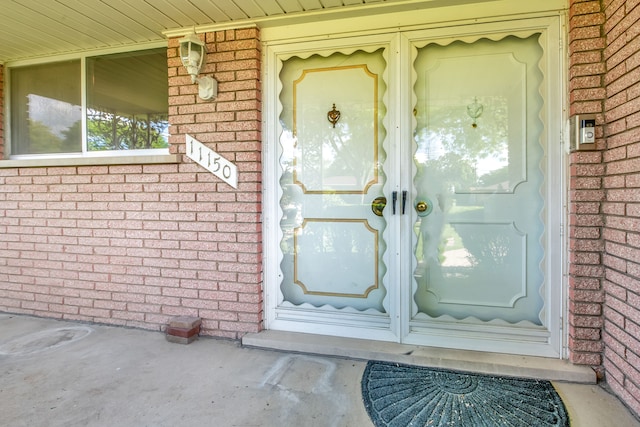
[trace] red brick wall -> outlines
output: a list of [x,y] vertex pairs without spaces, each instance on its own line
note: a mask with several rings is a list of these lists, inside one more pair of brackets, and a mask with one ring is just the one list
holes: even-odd
[[568,49],[570,58],[569,73],[570,115],[583,114],[596,114],[597,151],[583,152],[574,152],[570,155],[569,222],[569,301],[568,312],[569,334],[569,356],[571,361],[578,364],[601,365],[603,345],[601,338],[601,330],[603,323],[603,269],[601,255],[604,247],[603,238],[603,206],[605,191],[603,182],[604,168],[601,151],[604,147],[603,132],[605,91],[604,87],[605,65],[602,60],[605,41],[601,31],[604,15],[601,11],[600,1],[586,1],[574,0],[570,2],[569,18],[570,28]]
[[608,0],[603,2],[606,19],[603,29],[606,40],[604,55],[607,72],[606,78],[605,133],[607,145],[604,154],[606,201],[603,206],[605,221],[604,237],[605,253],[603,259],[605,270],[604,288],[606,292],[604,318],[604,365],[608,384],[636,413],[640,415],[640,3],[636,0]]
[[172,315],[200,316],[203,320],[202,334],[234,338],[260,329],[262,322],[261,184],[260,47],[258,29],[229,30],[206,35],[210,54],[203,74],[213,74],[219,81],[219,96],[214,102],[196,99],[197,87],[190,80],[176,55],[177,40],[170,40],[169,48],[171,147],[172,152],[184,152],[184,134],[188,133],[237,164],[239,171],[239,186],[237,191],[185,157],[180,164],[0,169],[0,311],[155,329],[161,329]]
[[597,117],[597,151],[571,153],[570,224],[570,301],[569,312],[571,361],[602,366],[608,384],[636,413],[640,413],[640,293],[640,2],[634,0],[570,1],[570,114],[595,113]]

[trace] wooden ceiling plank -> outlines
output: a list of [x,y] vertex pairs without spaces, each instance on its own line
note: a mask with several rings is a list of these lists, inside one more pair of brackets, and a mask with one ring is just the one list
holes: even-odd
[[120,11],[127,16],[135,17],[137,21],[151,29],[159,27],[163,29],[174,28],[180,24],[171,17],[165,14],[143,1],[137,1],[133,2],[129,0],[108,0],[107,4]]
[[87,17],[67,6],[57,2],[40,2],[36,3],[29,0],[16,0],[31,11],[36,16],[41,15],[45,15],[58,22],[63,23],[71,30],[91,37],[104,46],[122,44],[121,36],[106,25]]
[[299,0],[300,3],[305,11],[318,10],[322,9],[322,5],[319,0]]
[[275,16],[284,14],[287,12],[280,5],[276,0],[259,0],[255,2],[258,3],[259,7],[264,11],[266,16]]
[[209,17],[210,21],[214,23],[226,22],[231,20],[231,18],[227,11],[221,8],[218,1],[214,2],[207,0],[191,0],[194,6],[201,10],[205,15]]
[[[199,25],[210,23],[212,19],[203,9],[196,4],[202,4],[202,0],[184,0],[181,7],[183,7],[187,14],[193,21]],[[209,3],[213,3],[218,4],[218,0],[214,1],[209,0]],[[172,0],[172,4],[174,1]]]
[[138,21],[128,16],[117,9],[107,4],[100,0],[84,0],[80,3],[75,0],[57,0],[62,4],[74,9],[88,19],[94,20],[101,23],[108,23],[110,29],[120,35],[120,38],[127,39],[132,42],[136,42],[153,40],[162,35],[160,32],[155,32],[143,25]]
[[342,0],[321,0],[321,3],[324,9],[327,9],[344,6]]
[[[196,13],[201,15],[200,20],[207,17],[189,2],[182,0],[166,1],[168,0],[143,0],[164,14],[171,17],[177,22],[179,27],[191,27],[200,23],[193,19],[189,14],[196,8]],[[191,7],[182,7],[187,4]]]
[[[218,4],[223,2],[228,3],[233,3],[235,7],[241,11],[245,17],[241,19],[261,17],[265,17],[266,15],[265,11],[253,0],[224,0],[220,2],[215,2]],[[238,19],[237,17],[233,19]]]
[[[4,57],[9,56],[16,57],[20,57],[24,55],[24,52],[43,54],[56,47],[55,39],[44,42],[38,38],[29,33],[25,30],[18,28],[13,28],[6,26],[0,26],[0,39],[20,40],[20,43],[3,43],[0,47],[0,51]],[[66,48],[72,48],[68,44]]]
[[285,13],[290,13],[301,12],[304,10],[298,2],[297,0],[278,0],[279,5],[284,9]]
[[[157,6],[161,4],[163,8],[172,8],[169,10],[178,11],[181,17],[183,16],[187,19],[181,20],[181,25],[188,27],[198,25],[203,25],[212,22],[213,17],[208,15],[203,8],[195,4],[200,3],[192,0],[153,0],[153,4]],[[208,1],[212,3],[214,2]]]
[[142,22],[148,22],[152,29],[154,24],[159,26],[163,29],[178,27],[178,21],[174,20],[170,15],[165,14],[145,1],[117,0],[108,0],[108,3],[113,6],[132,16],[136,16],[139,21],[145,19],[147,20]]
[[[0,9],[0,22],[5,22],[5,25],[0,26],[0,30],[10,36],[9,39],[19,39],[23,50],[26,48],[25,44],[28,43],[34,46],[40,46],[40,50],[61,50],[77,49],[77,35],[71,34],[65,25],[52,19],[45,15],[38,16],[38,20],[34,23],[34,16],[27,11],[17,10],[13,11],[11,15],[7,17],[5,9]],[[47,28],[47,37],[42,37],[33,31],[33,28]],[[3,44],[1,48],[5,48],[9,45],[15,45],[12,43]]]

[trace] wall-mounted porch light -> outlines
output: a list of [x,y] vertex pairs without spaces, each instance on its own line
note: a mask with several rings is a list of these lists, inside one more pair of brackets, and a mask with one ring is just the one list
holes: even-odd
[[199,39],[195,33],[192,33],[179,40],[180,57],[183,64],[191,78],[193,83],[197,83],[199,88],[199,98],[207,100],[217,97],[217,81],[213,78],[209,76],[197,77],[200,71],[206,57],[206,47],[204,42]]

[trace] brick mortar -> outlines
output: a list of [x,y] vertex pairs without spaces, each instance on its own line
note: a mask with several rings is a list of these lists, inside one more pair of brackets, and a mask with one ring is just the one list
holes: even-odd
[[[601,177],[604,171],[601,151],[589,152],[574,152],[570,155],[569,228],[569,272],[568,289],[569,358],[573,363],[591,365],[601,370],[602,356],[601,330],[593,327],[602,325],[604,292],[602,287],[603,273],[600,251],[604,244],[602,239],[604,222],[601,206],[606,196]],[[597,146],[599,150],[605,149],[604,132],[606,91],[604,83],[605,71],[603,60],[603,52],[606,46],[606,40],[602,33],[602,26],[605,22],[599,1],[570,1],[569,16],[570,21],[569,42],[569,98],[571,115],[591,113],[596,115],[596,125]]]
[[[177,57],[177,39],[170,40],[168,48],[170,123],[170,152],[184,152],[184,133],[192,125],[197,132],[192,134],[239,166],[239,188],[235,190],[187,158],[179,165],[141,165],[0,169],[0,311],[159,330],[174,316],[190,316],[203,318],[202,334],[237,339],[246,333],[259,331],[262,325],[261,180],[261,144],[260,43],[258,30],[231,30],[210,35],[208,62],[202,73],[211,74],[221,80],[218,100],[204,101],[196,98],[197,91]],[[231,59],[222,55],[218,64],[216,52],[219,41],[233,50]],[[246,69],[217,72],[219,68],[236,68],[233,63]],[[215,292],[224,292],[225,298],[218,302]],[[0,119],[0,145],[3,134]]]
[[637,1],[621,0],[614,2],[602,2],[606,19],[602,26],[602,34],[606,41],[602,60],[606,65],[603,83],[607,95],[598,122],[604,125],[602,129],[602,142],[597,148],[606,150],[600,160],[605,169],[600,175],[603,179],[604,199],[602,203],[602,240],[604,244],[602,270],[606,281],[601,281],[604,300],[602,335],[603,350],[601,367],[612,389],[636,414],[640,414],[640,402],[637,395],[640,373],[634,367],[640,359],[640,233],[640,208],[640,178],[640,150],[637,142],[640,135],[640,92],[636,87],[640,69],[640,38],[636,29],[640,22],[640,8]]
[[[237,163],[240,169],[240,188],[235,192],[187,159],[174,170],[155,171],[140,164],[120,167],[0,169],[2,213],[0,231],[0,310],[86,321],[159,329],[171,315],[189,315],[203,317],[202,334],[235,338],[262,327],[260,200],[262,166],[260,162],[261,139],[260,44],[258,28],[221,31],[204,35],[210,54],[202,74],[214,75],[220,82],[219,98],[212,102],[200,100],[177,56],[177,39],[169,40],[168,55],[171,153],[184,153],[184,136],[187,132]],[[640,138],[640,96],[630,77],[639,70],[636,58],[620,37],[636,43],[629,16],[639,10],[632,1],[603,2],[571,0],[569,4],[569,84],[570,114],[596,113],[599,152],[570,154],[570,209],[568,234],[571,260],[569,279],[569,358],[575,363],[603,366],[602,342],[595,332],[607,320],[634,316],[640,267],[638,258],[640,185],[634,177],[639,171],[640,149],[628,142]],[[0,64],[0,153],[4,146],[3,68]],[[607,339],[637,356],[637,342],[605,335]],[[224,292],[224,300],[202,299],[201,292]],[[596,258],[605,242],[615,253]],[[615,4],[620,10],[602,10]]]

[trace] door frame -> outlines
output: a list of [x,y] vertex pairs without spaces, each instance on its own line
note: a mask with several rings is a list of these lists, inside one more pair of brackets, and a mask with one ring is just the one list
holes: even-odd
[[[315,333],[423,345],[427,341],[432,346],[565,358],[566,328],[564,324],[566,305],[566,282],[563,277],[566,261],[566,246],[563,231],[566,198],[564,125],[566,116],[565,77],[563,17],[556,13],[548,16],[523,16],[519,19],[485,22],[456,26],[437,26],[433,28],[407,28],[391,31],[370,32],[356,36],[345,34],[334,34],[328,39],[281,40],[263,43],[263,134],[265,143],[263,149],[263,164],[264,310],[264,327],[268,329]],[[279,268],[281,258],[279,244],[281,237],[279,222],[278,148],[279,118],[278,96],[280,92],[279,69],[280,58],[290,55],[302,56],[331,51],[354,51],[366,46],[384,46],[396,54],[388,55],[388,76],[397,76],[388,78],[387,115],[389,146],[387,162],[390,174],[403,171],[398,179],[385,184],[385,192],[409,190],[413,197],[413,168],[402,168],[402,162],[412,160],[413,146],[402,142],[413,141],[412,109],[413,105],[411,43],[418,40],[455,40],[472,41],[492,34],[499,38],[509,34],[531,34],[542,31],[541,43],[545,53],[540,65],[545,77],[543,114],[546,168],[544,221],[547,228],[544,248],[547,260],[544,273],[548,283],[544,290],[545,306],[543,322],[550,334],[543,341],[519,342],[517,346],[508,341],[498,342],[490,339],[494,331],[490,328],[480,328],[479,338],[471,338],[454,327],[435,331],[412,331],[409,324],[410,304],[412,299],[410,286],[401,286],[396,290],[389,290],[389,324],[364,317],[353,326],[337,325],[322,326],[322,318],[302,320],[293,313],[287,317],[277,312],[281,274]],[[400,239],[401,233],[408,233],[413,223],[413,209],[410,215],[400,216],[400,221],[389,221],[384,236],[388,245],[385,260],[388,266],[389,283],[409,283],[413,280],[410,262],[402,262],[413,256],[412,239]],[[451,346],[452,335],[456,340],[455,346]]]

